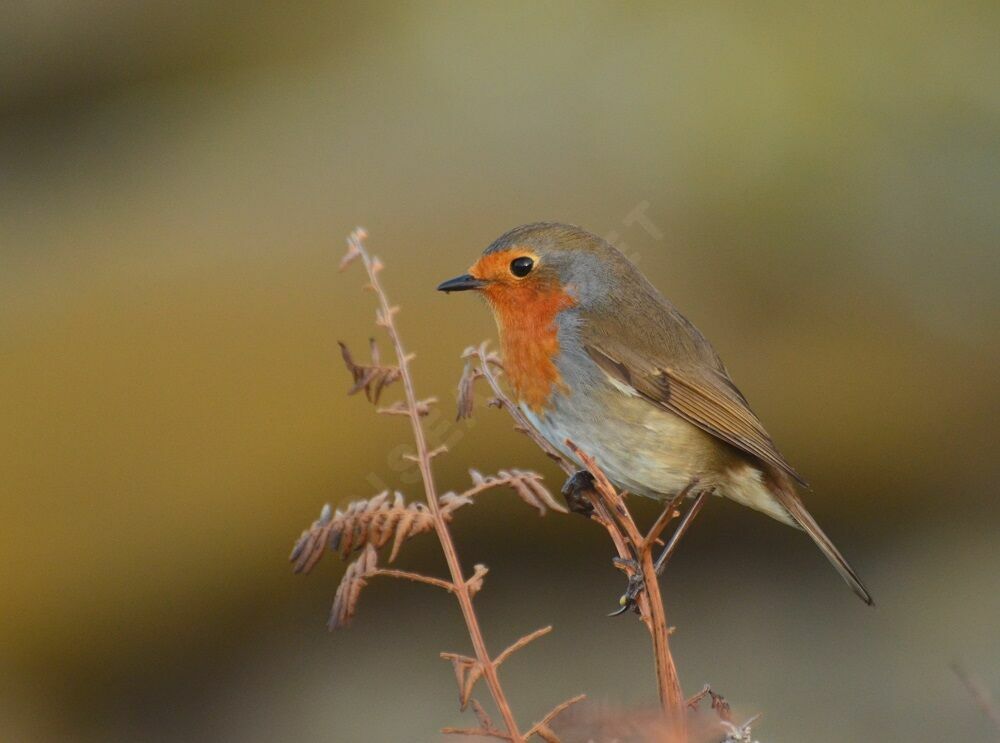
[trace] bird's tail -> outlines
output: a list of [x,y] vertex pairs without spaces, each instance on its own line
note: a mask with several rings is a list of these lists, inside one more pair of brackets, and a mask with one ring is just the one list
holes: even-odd
[[810,535],[819,548],[853,591],[868,605],[874,605],[873,598],[856,573],[804,506],[789,478],[782,472],[772,471],[769,484],[774,495],[799,526]]

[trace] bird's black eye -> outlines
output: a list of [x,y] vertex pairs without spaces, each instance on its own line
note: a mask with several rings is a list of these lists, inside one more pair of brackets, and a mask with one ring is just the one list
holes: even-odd
[[513,260],[510,265],[510,270],[513,275],[520,278],[527,276],[533,268],[534,262],[532,258],[525,256]]

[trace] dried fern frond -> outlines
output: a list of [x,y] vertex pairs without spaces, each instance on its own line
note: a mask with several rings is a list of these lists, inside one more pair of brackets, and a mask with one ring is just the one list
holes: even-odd
[[[458,735],[463,737],[490,738],[507,741],[514,740],[511,735],[502,731],[496,726],[487,712],[476,699],[471,699],[470,703],[480,727],[476,728],[455,728],[451,727],[443,728],[441,732],[445,734]],[[467,706],[463,704],[462,710]],[[529,736],[525,735],[525,741]]]
[[478,680],[483,676],[483,665],[476,659],[459,654],[442,652],[440,657],[450,662],[453,667],[459,692],[460,710],[465,711],[470,701],[472,690]]
[[[476,659],[461,654],[444,652],[439,656],[452,663],[459,689],[460,710],[464,711],[470,702],[472,692],[477,681],[482,677],[484,670],[483,664]],[[537,639],[551,632],[553,626],[546,626],[521,637],[490,661],[494,669],[499,667],[516,652]],[[481,568],[485,572],[485,567],[477,565],[475,572],[479,573]]]
[[[474,406],[474,396],[475,382],[480,378],[486,376],[483,370],[484,364],[493,367],[492,372],[494,376],[501,374],[503,366],[499,356],[495,353],[486,351],[487,343],[483,342],[479,347],[471,346],[463,351],[462,358],[467,359],[458,387],[457,420],[471,418]],[[503,403],[499,398],[489,400],[489,406],[501,407]]]
[[374,338],[370,339],[371,363],[366,365],[355,362],[351,353],[345,343],[338,341],[346,367],[352,375],[354,383],[348,394],[352,395],[364,389],[367,400],[377,404],[383,390],[392,383],[400,379],[401,373],[398,367],[394,366],[381,364],[379,351]]
[[475,715],[481,726],[486,729],[496,729],[496,727],[492,720],[480,703],[476,699],[472,699],[471,704]]
[[436,398],[431,397],[416,402],[412,408],[407,404],[402,401],[397,401],[386,407],[378,408],[376,412],[386,415],[390,415],[411,416],[414,412],[421,417],[425,417],[431,413],[431,406],[437,402]]
[[489,570],[484,564],[475,564],[473,575],[466,580],[466,585],[469,592],[470,596],[474,597],[481,590],[482,590],[484,579]]
[[[332,509],[328,503],[323,509],[319,519],[303,532],[293,548],[289,560],[294,563],[294,573],[308,573],[320,559],[327,549],[338,552],[344,560],[354,551],[370,544],[379,549],[393,539],[389,562],[394,562],[403,543],[411,537],[434,530],[434,519],[427,506],[421,502],[406,503],[401,493],[385,491],[369,499],[354,501],[344,511]],[[448,518],[455,509],[471,502],[468,498],[453,496],[442,500],[442,514]]]
[[564,514],[568,510],[554,498],[544,485],[542,476],[536,472],[516,469],[501,470],[494,476],[484,476],[478,470],[470,469],[470,474],[474,486],[461,494],[466,497],[471,497],[487,489],[508,486],[528,505],[538,510],[539,515],[544,515],[550,509]]
[[471,418],[474,406],[474,394],[475,382],[481,375],[477,367],[469,359],[466,363],[459,381],[458,390],[457,413],[456,420],[461,420]]
[[358,558],[348,566],[335,594],[328,625],[331,630],[348,625],[356,612],[357,604],[362,590],[367,584],[368,579],[377,574],[377,552],[372,545],[368,544]]
[[347,240],[348,250],[342,258],[339,265],[339,270],[343,271],[352,263],[363,256],[362,247],[362,243],[367,237],[367,231],[361,227],[357,227],[350,235]]
[[[327,549],[338,552],[344,560],[353,551],[370,544],[379,549],[393,539],[389,562],[394,562],[403,543],[413,536],[434,530],[433,517],[425,503],[418,502],[406,503],[401,493],[384,491],[369,499],[353,501],[344,511],[332,509],[328,503],[323,508],[320,516],[298,539],[289,557],[295,573],[309,573]],[[441,515],[449,520],[453,512],[462,506],[472,504],[471,498],[449,493],[440,497]]]

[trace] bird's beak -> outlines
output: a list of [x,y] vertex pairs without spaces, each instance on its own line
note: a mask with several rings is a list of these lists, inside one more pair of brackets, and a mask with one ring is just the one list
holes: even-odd
[[447,292],[472,290],[479,289],[485,286],[487,282],[483,280],[475,278],[470,274],[466,274],[448,280],[438,285],[437,290]]

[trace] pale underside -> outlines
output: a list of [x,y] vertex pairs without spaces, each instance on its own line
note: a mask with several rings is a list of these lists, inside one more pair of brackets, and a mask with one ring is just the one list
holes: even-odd
[[619,487],[642,496],[660,500],[673,497],[697,477],[699,489],[712,488],[716,494],[755,509],[789,525],[798,526],[763,483],[760,469],[746,456],[702,429],[652,403],[618,380],[602,374],[602,379],[585,395],[572,396],[562,391],[553,391],[548,409],[539,414],[522,404],[522,410],[542,435],[572,461],[576,461],[564,442],[569,439],[595,457],[610,479]]

